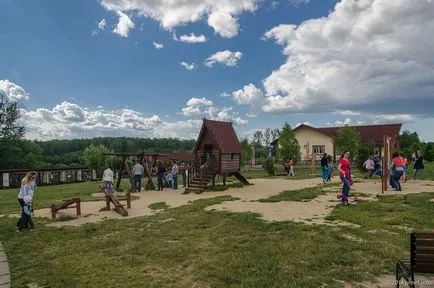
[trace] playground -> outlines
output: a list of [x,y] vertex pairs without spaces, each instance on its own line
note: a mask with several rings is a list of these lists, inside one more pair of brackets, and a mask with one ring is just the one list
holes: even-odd
[[[134,154],[145,167],[145,187],[152,188],[135,194],[131,178],[118,179],[115,194],[99,182],[79,183],[38,187],[34,202],[36,232],[16,233],[13,228],[19,215],[15,189],[3,190],[0,205],[0,239],[9,263],[12,287],[259,287],[381,287],[395,287],[395,266],[398,259],[408,258],[410,253],[409,235],[413,231],[431,231],[434,226],[434,192],[433,165],[427,162],[425,175],[429,180],[402,183],[403,191],[393,191],[387,187],[388,169],[384,169],[382,178],[365,179],[355,171],[349,206],[342,206],[338,196],[343,188],[338,176],[329,183],[323,185],[318,170],[307,168],[297,169],[297,178],[284,175],[269,176],[257,171],[241,171],[239,143],[231,124],[205,120],[194,150],[186,188],[155,190],[152,172],[159,157],[177,157],[173,155]],[[432,287],[434,283],[432,274],[416,274],[417,287]],[[392,150],[398,147],[392,138],[385,138],[385,162],[390,160]],[[431,249],[432,238],[415,241],[413,246]],[[118,153],[123,160],[122,167],[131,175],[126,153]],[[423,269],[431,267],[432,255],[423,255]]]

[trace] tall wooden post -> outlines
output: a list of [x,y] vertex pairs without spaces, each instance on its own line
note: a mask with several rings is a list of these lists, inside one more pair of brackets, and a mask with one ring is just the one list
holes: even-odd
[[116,186],[116,191],[119,191],[122,178],[125,167],[126,156],[123,156],[122,159],[121,165],[117,181]]
[[77,216],[80,216],[81,214],[81,201],[79,198],[76,203],[76,208]]
[[131,207],[131,194],[130,192],[126,192],[126,196],[127,208],[130,209]]
[[105,196],[106,202],[106,210],[109,211],[110,211],[110,200],[108,196],[107,195]]

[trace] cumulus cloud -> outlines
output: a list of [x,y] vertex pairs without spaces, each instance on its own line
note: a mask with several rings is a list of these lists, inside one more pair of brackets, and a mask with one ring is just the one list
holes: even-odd
[[302,4],[307,4],[311,1],[309,0],[289,0],[292,5],[297,7]]
[[262,91],[252,84],[251,84],[244,86],[243,89],[235,91],[232,94],[234,99],[238,104],[245,105],[250,105],[255,108],[260,108],[262,105],[264,101],[264,97]]
[[187,101],[187,106],[212,106],[213,104],[214,103],[210,100],[204,97],[200,98],[194,98],[194,97]]
[[219,63],[223,64],[230,67],[236,66],[238,61],[242,58],[243,54],[241,52],[237,51],[238,52],[234,52],[227,50],[223,50],[225,51],[220,51],[214,54],[209,57],[204,61],[204,65],[211,68],[214,64]]
[[223,92],[218,96],[223,97],[230,97],[231,95],[232,94],[225,92]]
[[0,93],[1,93],[6,96],[6,97],[9,101],[16,102],[20,102],[29,99],[29,93],[28,93],[20,86],[6,79],[7,80],[0,80]]
[[164,44],[162,43],[153,42],[154,47],[158,50],[164,48]]
[[171,30],[176,27],[184,25],[188,23],[193,23],[207,19],[208,25],[213,28],[215,32],[223,37],[232,37],[237,35],[239,27],[237,17],[244,12],[253,12],[257,10],[260,0],[227,1],[215,0],[207,0],[203,1],[191,0],[163,0],[159,1],[139,0],[101,0],[100,3],[106,10],[113,11],[133,12],[140,16],[153,19],[159,22],[162,27],[167,30]]
[[179,63],[181,64],[180,65],[184,67],[186,67],[184,68],[190,71],[193,70],[197,68],[197,65],[195,63],[191,63],[191,64],[187,62],[183,61]]
[[122,37],[128,37],[129,31],[134,28],[135,28],[135,24],[134,23],[130,18],[129,16],[120,11],[117,11],[117,15],[119,16],[119,20],[117,25],[116,26],[113,30],[114,33]]
[[98,28],[102,30],[104,30],[106,25],[106,20],[103,18],[98,24]]
[[181,110],[180,114],[187,117],[198,116],[202,116],[212,120],[225,121],[231,121],[237,125],[244,125],[249,122],[239,117],[237,112],[233,112],[233,107],[228,107],[218,108],[213,106],[214,104],[212,101],[204,97],[201,98],[192,98],[186,102],[186,106]]
[[175,137],[185,139],[193,139],[197,137],[202,121],[197,120],[174,121],[170,122],[161,120],[158,115],[146,116],[139,112],[129,109],[122,109],[113,111],[109,110],[105,110],[101,107],[93,109],[78,106],[77,104],[66,102],[62,102],[51,109],[41,108],[33,110],[21,109],[21,120],[26,128],[26,137],[29,139],[38,139],[42,140],[53,139],[88,138],[108,136],[165,137]]
[[174,40],[182,42],[191,44],[194,43],[204,43],[208,40],[207,39],[204,35],[197,35],[194,33],[189,34],[191,35],[181,35],[179,38],[179,40],[174,32],[173,36]]
[[273,40],[284,48],[283,52],[287,57],[287,61],[263,80],[263,94],[266,101],[263,110],[272,113],[308,112],[316,113],[321,112],[328,113],[338,111],[352,111],[351,114],[369,112],[379,115],[386,114],[400,115],[407,114],[422,116],[432,115],[434,111],[434,60],[432,56],[434,45],[434,6],[431,0],[410,1],[404,0],[367,0],[361,1],[343,0],[338,2],[327,17],[308,20],[298,25],[282,24],[266,32],[264,38]]
[[245,115],[250,118],[254,118],[258,116],[255,114],[246,113]]

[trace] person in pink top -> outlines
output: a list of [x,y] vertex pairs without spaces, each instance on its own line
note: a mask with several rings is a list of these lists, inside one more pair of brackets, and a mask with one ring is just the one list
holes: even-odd
[[345,151],[341,156],[339,163],[338,170],[340,173],[339,175],[343,184],[342,193],[342,199],[341,197],[342,204],[347,205],[349,204],[348,199],[352,182],[351,175],[351,166],[349,158],[350,157],[350,153],[349,151]]

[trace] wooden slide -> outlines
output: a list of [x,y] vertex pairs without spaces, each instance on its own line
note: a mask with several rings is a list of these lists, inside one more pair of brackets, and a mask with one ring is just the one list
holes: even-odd
[[[123,206],[115,196],[111,193],[101,184],[100,185],[101,191],[103,191],[105,195],[106,199],[106,206],[108,211],[110,211],[110,202],[114,205],[115,209],[115,211],[122,215],[123,216],[128,216],[128,212],[124,204]],[[127,202],[129,202],[128,200],[127,198]]]

